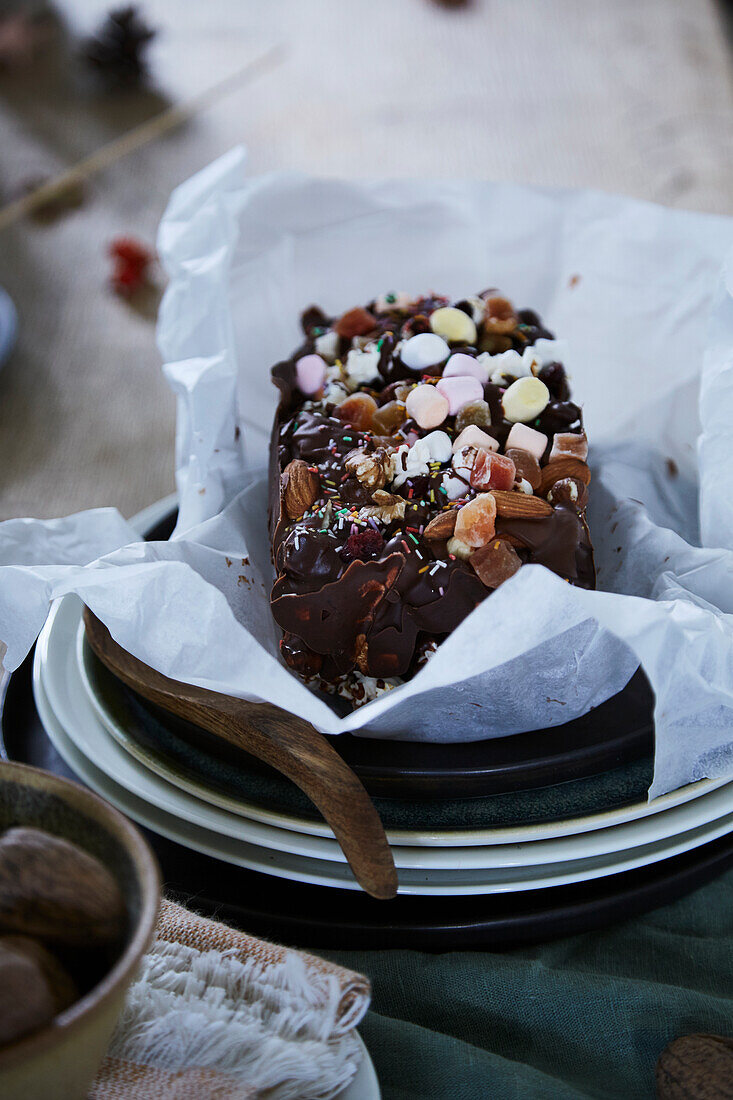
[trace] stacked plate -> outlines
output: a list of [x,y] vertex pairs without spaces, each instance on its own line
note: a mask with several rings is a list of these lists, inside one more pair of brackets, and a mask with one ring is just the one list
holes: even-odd
[[[187,847],[236,865],[297,882],[348,890],[359,889],[331,832],[311,809],[267,777],[241,776],[238,784],[219,782],[223,762],[209,759],[198,749],[178,754],[169,747],[176,741],[175,730],[123,687],[96,660],[84,640],[81,603],[71,596],[56,605],[36,648],[34,687],[37,708],[51,740],[68,765],[90,786],[138,822]],[[708,779],[648,802],[639,789],[635,799],[595,813],[592,806],[566,815],[534,813],[524,822],[516,814],[503,822],[495,815],[488,825],[482,799],[463,804],[455,822],[438,803],[410,816],[403,803],[380,803],[399,874],[401,895],[477,895],[533,891],[604,878],[664,861],[733,832],[733,783]],[[141,529],[148,529],[170,510],[168,500],[137,518]]]

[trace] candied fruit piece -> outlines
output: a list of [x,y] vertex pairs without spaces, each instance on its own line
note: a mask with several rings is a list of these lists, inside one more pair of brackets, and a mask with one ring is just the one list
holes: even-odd
[[479,495],[465,504],[459,509],[454,532],[454,537],[473,547],[480,547],[489,542],[495,533],[496,503],[493,496],[489,493]]
[[390,435],[403,424],[406,418],[406,412],[404,402],[394,400],[387,403],[377,409],[372,418],[374,430],[385,435]]
[[541,471],[539,463],[534,455],[527,451],[520,448],[508,448],[505,455],[512,460],[516,468],[516,476],[527,481],[534,491],[541,485]]
[[346,399],[337,406],[336,412],[340,419],[360,430],[370,430],[374,415],[377,410],[377,404],[373,397],[364,393],[355,393]]
[[493,335],[506,335],[514,331],[518,322],[518,317],[510,300],[502,296],[490,296],[485,299],[484,331]]
[[491,426],[491,416],[488,403],[485,400],[481,399],[469,402],[461,408],[456,417],[455,427],[458,433],[462,432],[468,425],[474,425],[480,428]]
[[384,540],[380,532],[369,527],[365,530],[355,532],[348,537],[344,545],[341,555],[343,561],[350,562],[356,559],[367,560],[376,556],[383,550]]
[[344,313],[335,324],[334,329],[340,337],[347,339],[365,335],[374,330],[376,323],[374,316],[362,307],[357,307]]
[[522,564],[521,560],[513,547],[503,539],[495,539],[475,550],[470,559],[470,563],[481,581],[487,588],[494,589],[512,576],[518,571]]
[[480,448],[478,452],[470,473],[470,483],[473,488],[484,491],[491,489],[502,490],[512,490],[516,475],[516,467],[511,458]]
[[567,433],[559,432],[555,434],[551,451],[549,457],[549,462],[561,457],[573,457],[585,461],[588,456],[588,444],[585,430],[578,433]]

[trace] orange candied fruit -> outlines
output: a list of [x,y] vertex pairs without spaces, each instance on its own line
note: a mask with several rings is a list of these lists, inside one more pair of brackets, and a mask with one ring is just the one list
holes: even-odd
[[335,411],[339,418],[345,422],[360,430],[370,430],[377,407],[376,401],[369,394],[357,393],[348,397],[338,405]]
[[477,548],[488,543],[495,533],[496,505],[494,497],[489,493],[479,495],[462,506],[458,512],[455,529],[454,536],[470,546]]

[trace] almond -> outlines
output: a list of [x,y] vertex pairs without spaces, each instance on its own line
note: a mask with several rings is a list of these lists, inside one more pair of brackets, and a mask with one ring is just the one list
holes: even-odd
[[552,506],[543,499],[520,492],[493,490],[492,494],[496,503],[497,513],[500,517],[510,519],[536,519],[545,518],[553,513]]
[[591,472],[586,463],[577,458],[568,456],[556,459],[546,465],[542,470],[542,479],[538,491],[539,495],[546,496],[552,486],[559,480],[570,477],[576,477],[586,485],[590,484]]
[[454,508],[440,513],[433,518],[424,529],[423,536],[429,540],[447,540],[452,536],[455,529],[458,509]]
[[315,501],[318,497],[320,490],[320,480],[317,471],[312,470],[305,461],[298,459],[290,462],[286,467],[281,476],[281,483],[283,504],[286,515],[291,520],[298,520]]

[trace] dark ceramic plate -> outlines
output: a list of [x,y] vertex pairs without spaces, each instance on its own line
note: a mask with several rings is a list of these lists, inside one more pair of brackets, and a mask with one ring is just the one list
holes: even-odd
[[[653,755],[653,692],[640,669],[622,692],[579,719],[560,726],[507,737],[463,744],[441,745],[359,738],[347,735],[332,739],[334,746],[362,780],[372,795],[384,799],[463,799],[537,789],[599,775]],[[177,739],[178,766],[186,755],[183,745],[196,752],[188,761],[207,782],[220,783],[222,766],[249,773],[262,768],[254,759],[193,725],[157,709],[118,683],[116,693],[108,683],[106,693],[108,701],[125,699],[124,708],[136,713],[135,734],[161,753],[169,753]],[[149,531],[149,539],[168,539],[175,522],[174,512]]]
[[[288,779],[243,752],[219,744],[218,740],[147,702],[124,685],[87,649],[86,660],[91,686],[109,714],[139,746],[147,766],[169,779],[177,773],[206,801],[207,790],[242,803],[308,820],[322,820],[308,798]],[[589,777],[525,790],[509,790],[480,797],[373,799],[386,829],[420,829],[439,830],[508,827],[598,813],[644,799],[652,779],[653,758],[646,756]],[[367,776],[366,784],[372,791],[380,786]]]
[[[578,884],[512,894],[462,898],[400,897],[384,903],[355,892],[292,883],[235,867],[147,833],[161,864],[166,892],[191,906],[256,934],[309,949],[374,949],[403,948],[432,951],[509,948],[598,928],[671,902],[733,866],[733,834],[677,857],[636,870]],[[34,707],[31,686],[32,655],[10,680],[4,706],[0,687],[0,756],[21,761],[75,778],[49,742]]]

